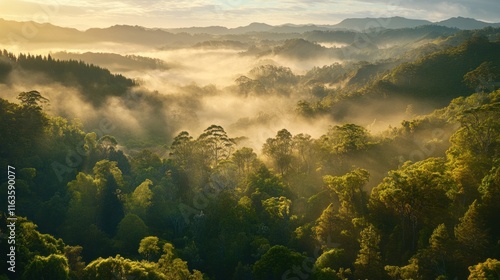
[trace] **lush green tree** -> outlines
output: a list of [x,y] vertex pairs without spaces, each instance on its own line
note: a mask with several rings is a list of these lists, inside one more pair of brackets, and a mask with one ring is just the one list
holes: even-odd
[[483,92],[492,91],[495,87],[495,82],[497,82],[500,77],[500,68],[491,61],[487,61],[482,63],[475,69],[471,71],[464,75],[464,83],[470,88]]
[[85,262],[83,262],[81,254],[84,247],[80,246],[72,246],[66,245],[64,248],[64,254],[68,262],[68,266],[70,270],[70,279],[78,279],[82,276],[83,270],[85,267]]
[[314,270],[318,270],[331,269],[334,271],[339,271],[341,268],[350,266],[351,265],[345,257],[345,250],[340,248],[333,248],[323,252],[316,260],[314,266]]
[[144,219],[148,210],[152,203],[153,193],[150,187],[153,183],[151,180],[147,179],[135,188],[132,194],[128,197],[126,205],[129,212],[135,214]]
[[186,262],[179,258],[175,257],[174,246],[170,243],[165,243],[163,247],[163,253],[158,262],[158,270],[164,274],[168,279],[177,280],[182,280],[186,279],[193,280],[203,280],[203,275],[199,271],[195,270],[191,274]]
[[209,150],[201,141],[195,140],[185,131],[181,131],[174,139],[170,147],[170,158],[181,170],[185,172],[188,181],[191,187],[194,188],[201,187],[207,178],[209,172],[212,156],[208,154]]
[[86,227],[91,224],[95,223],[96,219],[97,211],[98,188],[92,176],[84,173],[79,173],[76,177],[76,179],[68,183],[68,187],[71,197],[64,227],[65,238],[76,243]]
[[1,147],[0,152],[0,159],[7,164],[29,167],[33,166],[30,160],[35,156],[40,153],[41,145],[40,140],[44,138],[44,131],[48,124],[48,118],[38,105],[36,98],[33,102],[28,98],[24,104],[19,105],[11,103],[4,99],[0,99],[0,119],[1,117],[0,129],[2,129],[2,136],[0,140]]
[[364,128],[358,125],[354,124],[345,124],[341,126],[336,125],[332,127],[328,130],[327,134],[323,135],[320,140],[323,147],[334,153],[339,154],[365,149],[368,144],[369,139],[369,135],[368,131]]
[[155,236],[148,236],[143,238],[140,242],[138,252],[143,256],[150,262],[151,258],[160,252],[160,247],[158,246],[159,238]]
[[428,241],[429,245],[425,248],[418,251],[410,260],[410,264],[402,268],[402,271],[412,271],[412,273],[416,274],[423,279],[428,279],[453,278],[456,274],[456,270],[457,264],[454,258],[455,242],[450,236],[447,227],[443,224],[439,224],[434,230]]
[[342,176],[324,176],[323,179],[329,189],[335,193],[341,204],[341,211],[353,217],[361,217],[366,213],[367,209],[368,198],[363,189],[369,179],[369,172],[363,169],[356,169]]
[[469,267],[470,274],[468,278],[468,280],[481,280],[500,279],[500,263],[497,259],[493,259],[489,258],[487,260],[483,262],[476,265],[472,266]]
[[45,104],[49,102],[49,100],[41,95],[41,93],[35,90],[31,90],[33,91],[26,92],[22,92],[18,95],[17,99],[19,99],[20,100],[22,105],[40,110],[42,108],[42,104]]
[[258,196],[265,199],[271,197],[290,196],[288,186],[277,176],[270,171],[265,165],[261,165],[256,171],[249,175],[247,188],[245,192],[249,195],[253,195],[262,194]]
[[480,205],[475,200],[461,219],[459,224],[455,228],[454,233],[460,248],[459,252],[459,257],[465,268],[482,260],[487,256],[490,247],[489,240],[489,234],[485,226],[483,218],[480,214],[479,209]]
[[318,280],[341,280],[346,278],[341,278],[335,270],[327,267],[328,268],[323,268],[314,270],[313,273],[313,279]]
[[407,279],[422,280],[426,280],[418,273],[419,267],[419,260],[416,258],[410,258],[409,263],[408,265],[400,267],[398,266],[386,265],[384,268],[390,278],[395,280],[398,279]]
[[[488,228],[492,243],[496,241],[496,240],[500,240],[500,225],[498,222],[498,213],[500,213],[500,205],[498,202],[500,199],[500,167],[494,167],[484,179],[478,189],[481,195],[481,205],[479,210],[481,218],[482,218]],[[500,247],[499,249],[497,245],[497,255],[500,251]]]
[[281,175],[285,174],[288,170],[292,162],[293,156],[293,147],[292,134],[285,129],[281,129],[283,130],[278,131],[275,138],[268,138],[264,144],[262,150],[262,152],[272,160],[278,171]]
[[124,258],[119,255],[113,257],[109,257],[105,259],[99,258],[93,261],[86,266],[84,270],[82,279],[88,280],[97,279],[108,279],[112,280],[129,279],[159,280],[174,279],[178,278],[169,278],[159,271],[158,265],[155,263],[143,262],[139,262]]
[[52,254],[46,257],[42,256],[35,256],[34,258],[27,267],[23,274],[22,279],[36,280],[38,279],[42,280],[47,279],[61,280],[65,280],[69,279],[69,273],[68,260],[62,255]]
[[222,127],[218,125],[212,125],[203,131],[204,132],[199,136],[198,140],[201,144],[204,150],[206,150],[205,154],[209,157],[212,167],[216,167],[222,160],[228,160],[233,152],[233,147],[235,144],[234,140],[230,138]]
[[[40,270],[40,268],[47,264],[51,267],[57,267],[56,263],[59,263],[60,258],[64,253],[64,247],[65,245],[62,239],[55,239],[52,235],[40,233],[37,229],[37,225],[27,220],[26,218],[18,217],[16,224],[16,271],[25,272],[27,271],[29,266],[33,263],[31,271],[35,272]],[[51,255],[58,255],[48,259],[36,259],[36,257],[48,257]],[[65,260],[66,266],[67,268],[67,261]]]
[[381,237],[376,228],[371,224],[365,228],[361,232],[359,241],[360,245],[360,249],[356,260],[354,264],[355,269],[354,274],[355,277],[361,279],[383,279],[385,275],[379,246],[381,239]]
[[232,154],[232,158],[233,162],[237,165],[238,169],[239,172],[243,174],[247,174],[252,171],[255,167],[257,162],[257,155],[253,150],[252,148],[244,147],[242,148],[237,150]]
[[172,143],[170,147],[170,156],[180,167],[187,168],[190,162],[193,152],[194,146],[193,137],[186,131],[182,131],[174,138]]
[[[388,176],[373,190],[370,198],[372,207],[374,209],[374,205],[380,204],[399,220],[399,228],[401,236],[401,240],[404,250],[410,250],[414,252],[417,248],[418,232],[425,227],[435,228],[443,219],[447,219],[447,208],[450,203],[449,199],[446,195],[453,185],[446,173],[446,168],[444,160],[437,158],[431,158],[415,163],[407,162],[399,169],[394,171],[390,171]],[[378,211],[383,215],[385,211]],[[380,220],[388,219],[380,217]],[[373,210],[375,215],[378,212]]]
[[275,279],[281,279],[286,272],[293,269],[297,267],[300,269],[302,268],[302,262],[304,261],[305,257],[298,253],[284,246],[280,245],[275,245],[268,250],[253,266],[253,274],[256,279],[268,280]]
[[300,134],[294,135],[292,139],[293,141],[293,149],[297,156],[296,156],[299,161],[297,168],[299,172],[310,173],[313,167],[313,164],[315,160],[316,153],[316,149],[314,144],[314,140],[312,139],[310,135],[301,133]]
[[460,124],[459,128],[452,136],[450,140],[452,145],[446,153],[452,165],[453,169],[452,175],[459,185],[461,194],[459,198],[465,201],[465,207],[478,197],[477,188],[483,178],[491,169],[494,165],[494,161],[500,156],[500,103],[496,102],[495,103],[482,105],[467,109],[460,113],[457,118]]
[[272,197],[263,201],[262,200],[262,205],[267,213],[268,213],[270,217],[280,219],[288,220],[290,217],[289,218],[290,212],[290,207],[292,203],[292,201],[283,196],[279,197]]
[[325,209],[324,209],[320,216],[317,220],[314,229],[314,233],[317,240],[322,244],[327,244],[327,242],[331,241],[333,237],[334,233],[339,232],[342,226],[342,222],[338,215],[338,212],[333,204],[331,204]]
[[134,214],[127,214],[119,223],[117,229],[116,238],[117,244],[123,254],[132,255],[137,252],[137,248],[138,248],[141,240],[148,235],[148,227],[141,218]]
[[258,94],[267,94],[272,93],[284,95],[290,95],[290,88],[297,81],[297,77],[292,72],[290,68],[286,67],[270,65],[262,65],[254,68],[249,72],[249,76],[253,79],[244,76],[239,78],[237,81],[240,86],[240,90],[246,93],[252,91]]
[[123,180],[121,170],[117,167],[117,163],[107,160],[102,160],[96,163],[93,169],[94,177],[98,190],[98,199],[96,225],[106,233],[111,236],[115,234],[117,225],[124,216],[123,204],[122,199],[120,196],[123,188]]
[[132,156],[130,161],[133,174],[134,174],[135,180],[134,185],[136,186],[148,179],[152,181],[154,185],[160,182],[161,178],[165,176],[165,172],[164,168],[163,163],[159,156],[153,152],[149,150],[143,150],[138,153]]

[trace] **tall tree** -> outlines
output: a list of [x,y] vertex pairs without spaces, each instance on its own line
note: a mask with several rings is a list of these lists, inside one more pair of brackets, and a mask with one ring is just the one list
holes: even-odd
[[[390,171],[388,176],[377,187],[373,189],[370,200],[372,206],[379,203],[400,221],[399,229],[401,234],[401,240],[404,250],[409,250],[414,254],[417,248],[418,232],[424,228],[435,228],[443,219],[447,219],[447,208],[450,203],[450,201],[446,194],[451,188],[453,184],[446,173],[446,166],[443,159],[435,158],[431,158],[415,163],[407,162],[399,169],[395,171]],[[385,213],[379,210],[380,214]]]
[[221,160],[228,160],[231,155],[233,151],[233,147],[235,144],[234,140],[230,138],[222,127],[218,125],[211,125],[199,136],[198,140],[206,150],[208,156],[211,161],[211,166],[215,167],[219,164]]
[[238,171],[242,174],[246,174],[254,169],[257,162],[257,155],[253,150],[252,148],[244,147],[242,148],[237,150],[233,153],[232,158],[233,162],[237,165],[238,169]]
[[333,191],[337,196],[341,204],[341,208],[340,212],[344,212],[353,217],[360,217],[366,213],[368,198],[363,189],[369,179],[369,175],[368,171],[358,168],[342,176],[324,176],[323,179],[329,189]]
[[361,231],[359,241],[360,245],[360,249],[358,255],[354,264],[355,269],[354,274],[356,278],[363,279],[384,279],[384,272],[382,260],[379,247],[381,237],[376,228],[371,224],[365,228]]
[[453,168],[452,175],[459,185],[463,194],[460,198],[464,202],[466,208],[473,200],[478,198],[477,187],[481,182],[482,178],[487,174],[494,165],[495,159],[500,158],[500,102],[482,105],[467,109],[460,113],[457,118],[460,124],[459,129],[454,133],[450,139],[452,145],[447,152],[447,155]]
[[464,269],[471,265],[475,264],[484,259],[488,255],[489,247],[489,234],[485,226],[483,218],[480,214],[478,208],[480,207],[477,201],[474,201],[461,219],[459,224],[454,228],[455,236],[460,246],[460,249],[458,253]]
[[159,238],[155,236],[148,236],[143,238],[140,242],[138,252],[143,256],[149,261],[151,261],[151,258],[160,252],[160,247],[158,246]]
[[299,160],[299,164],[298,169],[301,172],[309,173],[311,170],[316,150],[314,145],[314,141],[310,135],[301,133],[300,134],[294,135],[292,139],[293,141],[293,148]]
[[41,110],[42,106],[42,104],[45,104],[49,102],[49,100],[41,95],[40,92],[39,92],[35,90],[31,90],[33,91],[25,92],[21,92],[17,98],[20,100],[22,105],[25,106],[39,110]]
[[280,174],[283,175],[288,171],[292,162],[293,157],[292,150],[293,146],[292,135],[288,130],[284,129],[278,131],[276,137],[267,139],[263,146],[263,153],[267,156],[272,159]]

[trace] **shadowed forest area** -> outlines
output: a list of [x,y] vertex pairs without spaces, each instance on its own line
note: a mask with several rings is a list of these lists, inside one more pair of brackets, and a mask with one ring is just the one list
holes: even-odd
[[[467,30],[431,25],[393,29],[350,30],[298,29],[290,25],[272,29],[255,23],[246,30],[152,30],[124,25],[78,32],[53,26],[39,27],[41,35],[20,49],[1,41],[0,72],[0,167],[15,167],[15,214],[16,278],[21,279],[211,279],[273,280],[278,279],[500,279],[500,40],[500,28]],[[2,225],[0,251],[9,253],[9,202],[2,198],[0,204]],[[68,40],[50,47],[51,35],[64,31]],[[3,261],[0,279],[9,279],[8,262]],[[2,176],[1,187],[6,193],[11,183]],[[1,21],[0,28],[6,30],[16,23]],[[94,43],[92,50],[81,42]],[[124,44],[123,50],[109,42]]]

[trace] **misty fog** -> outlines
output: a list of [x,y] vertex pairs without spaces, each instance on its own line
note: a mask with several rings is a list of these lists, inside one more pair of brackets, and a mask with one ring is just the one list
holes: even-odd
[[[51,82],[41,74],[33,75],[19,72],[10,76],[10,86],[2,85],[2,93],[12,99],[20,92],[35,89],[51,100],[48,112],[83,122],[85,128],[91,130],[104,118],[111,120],[116,126],[114,133],[118,139],[136,139],[134,144],[128,142],[128,146],[146,147],[160,143],[168,145],[176,134],[185,130],[196,136],[212,124],[222,125],[232,137],[247,137],[246,145],[258,151],[267,138],[274,136],[277,131],[285,127],[294,134],[305,133],[318,138],[332,125],[352,122],[363,126],[373,133],[384,131],[390,126],[397,126],[403,119],[413,117],[407,114],[406,106],[415,102],[410,100],[391,100],[392,110],[388,111],[385,101],[372,102],[369,107],[352,103],[344,104],[339,112],[334,113],[334,117],[327,115],[305,118],[296,113],[297,103],[301,100],[313,102],[319,101],[318,97],[311,94],[311,86],[295,83],[284,86],[285,95],[266,90],[257,94],[242,94],[237,85],[237,78],[251,75],[251,70],[260,66],[271,65],[290,69],[294,76],[300,78],[313,68],[337,64],[342,65],[368,59],[374,62],[389,57],[393,52],[402,53],[401,49],[386,47],[378,51],[369,44],[334,42],[328,37],[324,42],[312,43],[302,40],[263,40],[246,51],[242,51],[242,46],[232,42],[233,48],[227,47],[227,40],[222,45],[215,43],[199,43],[191,47],[165,48],[129,43],[100,42],[91,44],[75,43],[52,44],[48,43],[35,43],[13,46],[6,45],[0,46],[15,53],[27,53],[45,56],[50,55],[55,59],[66,59],[82,60],[110,70],[113,74],[121,74],[136,81],[138,85],[124,96],[108,98],[105,106],[94,107],[77,94],[78,89]],[[353,75],[344,77],[333,88],[343,88]],[[325,88],[332,88],[332,84],[324,83]]]

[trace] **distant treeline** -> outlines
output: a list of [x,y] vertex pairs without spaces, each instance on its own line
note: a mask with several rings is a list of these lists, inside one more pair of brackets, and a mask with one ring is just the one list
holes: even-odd
[[119,96],[123,95],[132,87],[137,85],[136,82],[119,74],[113,74],[108,70],[82,61],[53,59],[50,55],[44,56],[40,55],[20,54],[17,56],[3,49],[0,58],[0,81],[4,83],[9,83],[9,75],[16,71],[23,79],[30,80],[30,73],[36,73],[43,74],[50,81],[56,82],[66,86],[76,87],[82,92],[84,99],[91,102],[95,105],[100,105],[108,96]]

